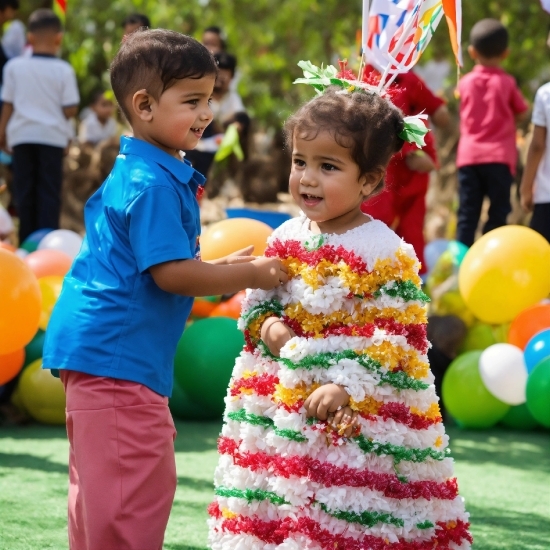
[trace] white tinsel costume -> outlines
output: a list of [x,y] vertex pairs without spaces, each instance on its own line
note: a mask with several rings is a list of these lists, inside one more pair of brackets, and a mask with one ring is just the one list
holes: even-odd
[[[210,545],[215,550],[388,550],[469,549],[471,544],[468,520],[453,474],[453,463],[447,452],[448,439],[443,427],[427,357],[425,296],[419,288],[418,265],[414,251],[380,221],[372,221],[340,235],[311,233],[308,220],[302,215],[274,231],[265,255],[280,257],[289,270],[289,283],[270,291],[249,291],[239,323],[247,343],[235,365],[226,402],[225,423],[219,442],[220,461],[215,474],[216,499],[210,506]],[[347,439],[327,427],[327,422],[306,418],[303,402],[311,392],[326,382],[343,385],[351,397],[350,406],[359,413],[360,434]],[[275,314],[298,334],[283,347],[280,358],[274,358],[259,337],[262,321]]]

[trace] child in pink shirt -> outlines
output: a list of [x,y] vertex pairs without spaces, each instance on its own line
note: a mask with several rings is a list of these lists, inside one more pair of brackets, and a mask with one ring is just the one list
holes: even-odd
[[510,191],[516,169],[517,153],[515,140],[516,122],[525,116],[528,106],[512,77],[499,66],[508,54],[508,34],[506,29],[498,20],[484,19],[474,25],[470,34],[469,54],[476,63],[475,69],[460,80],[458,87],[461,102],[460,109],[460,139],[458,147],[457,160],[459,187],[459,201],[457,239],[468,246],[472,246],[479,221],[484,197],[488,196],[490,200],[489,217],[483,228],[484,233],[506,224],[506,218],[511,210]]

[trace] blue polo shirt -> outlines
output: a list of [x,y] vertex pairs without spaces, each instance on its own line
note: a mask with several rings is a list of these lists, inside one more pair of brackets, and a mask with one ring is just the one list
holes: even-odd
[[165,396],[171,396],[173,381],[173,363],[176,347],[191,309],[194,298],[180,296],[163,291],[157,286],[149,272],[151,266],[168,261],[196,258],[200,228],[199,209],[195,194],[205,179],[186,162],[178,160],[154,146],[139,139],[122,137],[120,153],[110,174],[100,188],[88,201],[85,208],[86,235],[81,249],[64,281],[61,294],[52,314],[47,331],[43,357],[43,368],[74,370],[93,375],[110,377],[138,382]]

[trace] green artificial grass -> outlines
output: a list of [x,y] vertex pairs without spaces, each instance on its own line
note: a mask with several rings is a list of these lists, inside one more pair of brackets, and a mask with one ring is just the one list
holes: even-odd
[[[476,550],[546,550],[550,548],[550,436],[548,432],[524,432],[495,429],[484,431],[461,431],[451,427],[451,451],[457,461],[456,470],[462,494],[470,511]],[[40,550],[44,549],[67,550],[66,539],[67,444],[64,428],[38,425],[14,428],[0,428],[0,550]],[[220,428],[220,422],[202,423],[177,422],[178,434],[176,445],[178,488],[165,540],[165,550],[202,550],[206,548],[206,507],[213,497],[212,476],[217,461],[216,441]]]

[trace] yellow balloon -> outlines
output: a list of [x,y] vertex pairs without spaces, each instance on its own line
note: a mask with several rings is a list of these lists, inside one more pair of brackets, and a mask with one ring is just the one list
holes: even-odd
[[267,245],[267,239],[271,234],[273,229],[265,223],[255,220],[247,218],[231,218],[213,224],[206,229],[202,235],[200,240],[201,254],[202,259],[207,261],[217,259],[226,256],[250,245],[254,245],[254,250],[253,255],[262,256]]
[[491,231],[475,242],[466,255],[459,269],[459,290],[466,304],[475,316],[487,324],[499,324],[511,321],[523,310],[537,303],[550,294],[550,244],[540,234],[529,228],[521,226],[504,226]]
[[42,359],[38,359],[25,368],[22,374],[17,388],[18,396],[25,410],[37,421],[48,424],[65,424],[65,394],[62,382],[53,376],[49,370],[42,369]]
[[63,281],[63,277],[59,276],[48,276],[37,279],[42,297],[42,304],[39,324],[39,328],[45,331],[47,327],[55,304],[61,291]]
[[8,354],[22,348],[28,344],[37,332],[40,315],[41,299],[40,292],[37,280],[30,268],[16,255],[0,248],[0,355]]

